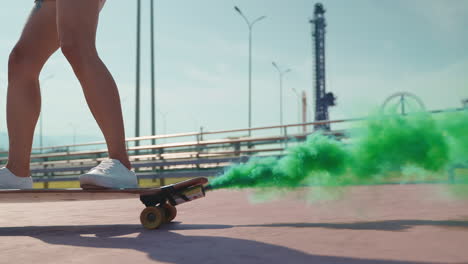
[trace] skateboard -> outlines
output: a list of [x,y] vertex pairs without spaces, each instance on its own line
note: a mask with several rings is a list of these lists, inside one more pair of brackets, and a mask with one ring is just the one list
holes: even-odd
[[140,217],[141,224],[146,228],[151,230],[159,228],[162,224],[170,222],[175,219],[177,212],[176,205],[194,200],[205,196],[205,189],[204,185],[209,181],[203,177],[196,178],[165,186],[158,188],[106,189],[41,189],[19,190],[0,190],[0,202],[7,203],[55,202],[66,201],[106,200],[136,198],[139,198],[146,208],[141,212]]

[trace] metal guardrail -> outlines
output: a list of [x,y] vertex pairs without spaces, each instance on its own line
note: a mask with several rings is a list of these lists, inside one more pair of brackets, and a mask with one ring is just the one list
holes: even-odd
[[[243,156],[239,157],[217,158],[210,158],[191,160],[168,161],[164,160],[156,161],[152,162],[136,163],[133,164],[133,168],[138,169],[138,168],[159,167],[164,167],[186,165],[184,166],[191,165],[211,164],[228,163],[240,163],[248,161],[249,157],[247,156]],[[35,174],[44,173],[69,172],[77,172],[89,170],[95,166],[85,165],[83,166],[68,167],[48,168],[40,168],[32,169],[31,173]]]
[[[293,124],[280,126],[268,126],[249,129],[238,129],[208,132],[196,132],[128,138],[126,142],[134,168],[139,172],[140,179],[159,179],[175,177],[200,176],[212,176],[220,173],[224,166],[234,163],[246,162],[252,155],[281,155],[282,151],[290,144],[295,144],[304,140],[312,132],[298,133],[290,133],[290,128],[306,128],[302,130],[307,132],[307,128],[322,124],[333,124],[362,121],[367,119],[361,118]],[[35,153],[31,157],[32,172],[37,182],[65,181],[76,180],[78,175],[91,168],[107,156],[107,149],[87,150],[75,150],[78,148],[105,145],[103,141],[80,144],[47,147],[34,149]],[[185,138],[195,137],[195,140],[172,143],[154,144],[139,144],[129,145],[141,141]],[[253,137],[239,136],[233,136],[233,134],[240,133],[273,131],[274,135]],[[337,137],[343,137],[346,133],[342,130],[330,132]],[[440,113],[450,111],[460,111],[465,109],[438,110],[429,113]],[[223,138],[205,139],[210,136],[224,136]],[[8,159],[2,156],[0,163],[4,162]],[[209,163],[219,165],[209,167]],[[8,152],[0,152],[4,155]]]
[[[269,130],[280,130],[282,135],[286,136],[289,134],[287,129],[303,127],[310,131],[312,130],[313,126],[324,124],[336,124],[363,121],[367,120],[369,118],[352,118],[348,119],[332,120],[325,121],[301,123],[278,126],[265,126],[248,129],[238,129],[214,131],[206,131],[170,134],[166,135],[157,135],[137,137],[131,137],[126,139],[127,147],[132,143],[143,141],[154,140],[172,139],[186,137],[195,137],[195,142],[203,141],[205,136],[226,134],[241,133],[249,134],[249,132],[259,132]],[[76,149],[81,147],[85,147],[101,145],[105,145],[106,141],[98,141],[86,143],[54,146],[50,146],[41,148],[33,148],[33,153],[44,153],[48,151],[61,150],[66,150],[70,153],[70,149]],[[432,110],[427,112],[433,114],[452,112],[467,111],[467,108],[454,108],[452,109]],[[0,156],[6,156],[9,151],[0,151]],[[0,158],[0,162],[5,159],[7,158]],[[313,132],[307,132],[303,134],[309,134]]]
[[[283,151],[285,147],[269,147],[270,145],[277,146],[281,144],[287,145],[287,141],[301,142],[305,135],[298,135],[289,137],[280,136],[274,137],[243,138],[210,140],[195,142],[187,142],[131,147],[129,151],[139,150],[140,154],[131,156],[133,167],[137,172],[140,179],[160,179],[163,183],[165,178],[183,177],[200,175],[207,176],[213,176],[225,167],[235,163],[242,163],[248,161],[251,155],[261,155],[276,156]],[[44,182],[47,189],[49,182],[64,181],[76,181],[79,175],[95,166],[103,157],[105,150],[87,151],[50,153],[33,155],[33,159],[44,159],[33,163],[32,172],[35,182]],[[63,158],[52,162],[50,158]],[[79,157],[83,155],[87,156],[84,160]],[[171,149],[172,153],[163,153]],[[70,163],[70,157],[75,158]],[[171,155],[169,159],[166,155]]]
[[[170,139],[189,137],[195,137],[192,142],[198,142],[205,141],[204,137],[215,135],[231,135],[235,133],[245,133],[246,136],[250,132],[257,132],[271,130],[281,131],[279,134],[275,132],[275,135],[289,136],[297,135],[297,133],[289,133],[287,129],[302,127],[311,128],[316,125],[323,124],[331,124],[361,121],[365,119],[359,118],[354,119],[347,119],[326,121],[291,124],[279,126],[267,126],[248,129],[238,129],[215,131],[206,131],[170,134],[166,135],[159,135],[136,137],[131,137],[126,139],[127,146],[129,146],[133,143],[143,141]],[[106,141],[98,141],[94,142],[54,146],[50,146],[39,148],[32,148],[33,153],[44,153],[45,157],[49,153],[58,150],[66,150],[67,153],[76,152],[71,150],[83,147],[97,146],[106,144]],[[8,151],[1,151],[0,155],[7,155]],[[312,132],[301,133],[305,135],[312,133]],[[90,151],[83,151],[84,154]],[[5,160],[4,156],[0,161]],[[139,148],[138,146],[135,150]],[[32,156],[37,156],[37,154]]]

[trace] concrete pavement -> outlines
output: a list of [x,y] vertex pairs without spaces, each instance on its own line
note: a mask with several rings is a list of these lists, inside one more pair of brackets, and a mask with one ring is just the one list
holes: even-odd
[[143,207],[137,199],[124,200],[18,204],[0,203],[0,263],[142,263],[321,263],[468,263],[468,200],[453,200],[441,195],[442,185],[388,185],[353,187],[340,200],[308,202],[297,198],[307,196],[312,189],[299,190],[273,202],[255,203],[249,200],[252,191],[210,191],[205,198],[178,207],[179,213],[175,223],[163,226],[160,230],[151,231],[145,230],[140,226],[139,215]]

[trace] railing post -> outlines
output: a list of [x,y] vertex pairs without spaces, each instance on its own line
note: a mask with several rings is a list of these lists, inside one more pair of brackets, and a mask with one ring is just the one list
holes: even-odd
[[283,140],[284,144],[284,148],[287,149],[288,147],[288,137],[287,126],[284,126],[283,129],[283,133],[284,137]]
[[[48,173],[44,173],[43,175],[45,180],[44,183],[44,189],[48,189],[49,187],[49,180],[48,182],[49,178]],[[43,164],[43,169],[46,170],[48,166],[47,164]]]
[[[196,148],[195,146],[196,154],[196,160],[199,160],[200,156],[200,152],[201,152],[203,148],[202,149],[201,143],[204,139],[203,138],[203,126],[200,127],[200,132],[198,136],[197,143]],[[199,169],[200,169],[200,165],[197,161],[196,168]]]
[[[195,145],[196,156],[195,154],[195,159],[198,160],[200,159],[200,151],[201,153],[203,149],[201,144],[202,140],[200,140],[197,143],[196,147]],[[196,168],[199,169],[200,169],[200,165],[197,161]],[[203,135],[199,136],[202,137],[202,136]]]
[[[151,167],[152,169],[153,174],[152,181],[153,183],[156,182],[156,177],[154,176],[156,173],[156,167],[155,166]],[[156,160],[156,155],[155,152],[151,159],[153,162]],[[153,151],[156,151],[154,148]]]
[[[202,150],[200,146],[200,142],[198,142],[195,149],[196,150],[196,154],[195,156],[196,160],[199,160],[200,158],[200,154],[201,150]],[[196,165],[197,170],[198,169],[200,169],[200,165],[198,162]]]
[[203,126],[201,126],[200,129],[200,135],[199,133],[200,137],[199,141],[203,141]]
[[[162,161],[164,160],[164,156],[163,155],[165,151],[164,152],[164,148],[160,148],[159,150],[160,160]],[[159,181],[160,181],[160,185],[161,187],[165,185],[165,180],[164,178],[160,178]],[[159,169],[160,171],[164,171],[164,166],[160,166]]]
[[[254,147],[254,143],[253,143],[250,141],[248,141],[247,144],[247,148],[248,150],[252,150]],[[250,155],[249,156],[253,154],[254,153],[250,151],[246,153],[248,154],[246,155]]]
[[[84,174],[85,172],[82,170],[80,170],[80,175]],[[82,162],[80,162],[79,165],[82,166],[85,164]]]
[[[134,161],[134,162],[138,162],[139,161],[138,157],[139,153],[139,151],[137,148],[134,153],[135,155],[136,156],[137,156]],[[139,143],[137,145],[135,142],[135,147],[140,146],[139,142],[138,138],[137,141],[134,141]],[[134,169],[136,174],[137,173],[139,172],[139,169],[137,168]],[[140,183],[139,178],[138,179],[138,183]]]
[[238,156],[242,155],[241,154],[241,142],[236,142],[231,145],[233,145],[233,149],[235,154],[233,155]]
[[156,154],[156,149],[153,147],[157,144],[156,139],[152,139],[151,143],[152,147],[151,152],[152,154]]
[[[253,148],[253,145],[251,141],[250,141],[248,142],[247,143],[247,149],[249,150]],[[249,131],[249,135],[248,137],[249,139],[252,138],[252,129],[250,128],[247,130]],[[248,152],[248,155],[251,155],[251,152]]]
[[[136,139],[135,143],[135,147],[139,146],[140,144],[138,143],[140,143],[139,139]],[[137,148],[135,151],[135,155],[139,155],[139,151]]]

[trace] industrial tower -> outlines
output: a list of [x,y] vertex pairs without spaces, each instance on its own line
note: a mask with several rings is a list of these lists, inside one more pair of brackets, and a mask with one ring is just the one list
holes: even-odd
[[[324,15],[325,13],[325,9],[321,3],[315,3],[314,18],[309,21],[312,25],[312,29],[313,47],[315,63],[315,81],[314,85],[315,93],[315,121],[320,121],[329,120],[328,108],[335,105],[336,98],[332,92],[327,93],[326,90],[325,58],[325,44],[326,22]],[[326,124],[314,125],[315,130],[321,130],[330,131],[330,125]]]

